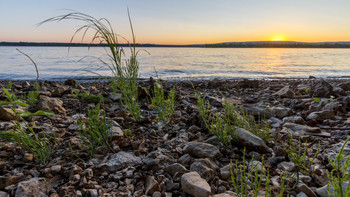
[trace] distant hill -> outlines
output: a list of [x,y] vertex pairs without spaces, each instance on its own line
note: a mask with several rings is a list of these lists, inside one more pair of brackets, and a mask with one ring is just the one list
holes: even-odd
[[[56,47],[105,47],[108,45],[106,44],[97,44],[77,43],[64,43],[46,42],[0,42],[0,46],[31,46],[35,47],[37,46]],[[206,46],[204,44],[192,45],[167,45],[161,44],[135,44],[136,47],[202,47]],[[130,45],[121,43],[119,46],[123,47],[127,47]]]
[[229,48],[350,48],[350,42],[305,42],[285,41],[253,41],[249,42],[228,42],[212,44],[206,44],[205,47]]
[[[209,44],[202,44],[180,45],[175,45],[153,44],[136,44],[135,47],[196,47],[219,48],[350,48],[350,42],[307,42],[285,41],[250,41],[248,42],[228,42]],[[98,44],[76,43],[59,43],[49,42],[45,43],[41,42],[0,42],[0,46],[29,46],[38,47],[42,46],[49,47],[103,47],[108,46],[105,44]],[[130,46],[127,44],[119,44],[119,46],[126,47]]]

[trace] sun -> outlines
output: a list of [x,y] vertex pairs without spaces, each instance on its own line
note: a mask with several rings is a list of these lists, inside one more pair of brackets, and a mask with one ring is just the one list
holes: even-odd
[[283,36],[279,35],[278,35],[271,37],[271,39],[269,40],[274,41],[285,41],[286,40]]

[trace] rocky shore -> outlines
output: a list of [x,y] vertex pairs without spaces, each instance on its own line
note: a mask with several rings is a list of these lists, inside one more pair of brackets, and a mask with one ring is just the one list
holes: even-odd
[[[25,151],[15,144],[0,139],[0,197],[11,196],[134,196],[168,197],[173,196],[206,196],[225,197],[236,196],[230,173],[230,162],[242,161],[244,146],[246,150],[246,161],[249,162],[251,158],[265,169],[269,169],[270,183],[274,197],[280,190],[281,185],[280,177],[287,172],[285,195],[303,197],[328,196],[326,185],[329,181],[327,174],[332,169],[328,158],[334,158],[350,133],[350,80],[336,79],[282,79],[278,80],[226,80],[184,81],[164,81],[163,86],[167,92],[174,86],[176,90],[176,105],[174,115],[169,122],[160,121],[150,104],[148,96],[144,90],[152,91],[153,80],[140,82],[139,95],[141,106],[142,121],[135,121],[120,103],[120,94],[111,94],[109,83],[79,83],[74,80],[68,80],[64,82],[46,81],[40,82],[40,100],[38,105],[27,108],[19,107],[19,111],[51,110],[56,114],[49,116],[36,116],[24,118],[37,134],[55,136],[59,144],[52,158],[46,164],[42,164],[30,153]],[[205,97],[217,111],[222,110],[225,101],[240,107],[251,116],[264,116],[269,123],[270,141],[266,142],[254,135],[239,128],[239,142],[227,148],[205,127],[197,108],[193,87],[206,95]],[[102,95],[106,100],[102,106],[108,118],[113,122],[111,146],[114,151],[98,148],[92,159],[88,159],[80,143],[78,120],[87,117],[88,110],[97,104],[98,100],[73,97],[78,93],[85,93],[91,95]],[[306,156],[311,159],[315,154],[320,142],[320,152],[310,167],[314,171],[309,175],[299,174],[300,179],[299,183],[295,183],[296,167],[288,156],[284,145],[289,144],[290,134],[297,144],[299,137],[303,144],[307,144]],[[17,117],[5,106],[0,107],[0,131],[12,131]],[[33,89],[33,82],[15,81],[12,85],[12,92],[18,96],[25,95]],[[350,155],[350,144],[345,147],[346,158]],[[1,89],[7,87],[8,81],[2,81],[0,85]],[[6,95],[1,91],[0,100],[6,100]],[[266,196],[263,188],[258,196]],[[125,135],[127,129],[131,134]],[[261,159],[264,154],[263,164]]]

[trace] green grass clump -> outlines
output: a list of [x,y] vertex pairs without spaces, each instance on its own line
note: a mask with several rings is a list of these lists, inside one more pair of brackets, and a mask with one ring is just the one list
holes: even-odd
[[105,147],[111,150],[112,150],[109,144],[111,129],[111,122],[107,121],[105,113],[104,112],[101,118],[100,113],[100,104],[97,105],[97,106],[92,109],[88,109],[88,119],[85,121],[80,121],[78,122],[80,127],[79,132],[79,133],[81,137],[83,147],[88,151],[88,154],[91,159],[95,153],[97,148],[101,146]]
[[160,119],[165,121],[169,121],[174,112],[175,108],[175,88],[172,88],[169,93],[166,99],[166,96],[165,98],[163,87],[160,81],[159,81],[154,84],[154,96],[152,99],[152,105],[154,105],[158,113]]
[[[327,174],[329,178],[330,182],[327,185],[327,189],[329,196],[333,196],[332,195],[330,191],[330,185],[332,185],[334,189],[334,196],[337,197],[345,197],[350,196],[350,168],[350,157],[348,157],[344,162],[345,154],[344,149],[346,145],[349,142],[350,138],[350,136],[344,143],[341,148],[339,152],[336,156],[334,161],[331,157],[330,162],[333,168],[331,172]],[[347,187],[343,189],[343,183],[347,181]]]
[[38,104],[39,100],[39,96],[40,86],[38,82],[35,82],[34,85],[33,91],[30,91],[27,96],[28,103],[31,105],[35,105]]
[[[122,105],[128,110],[135,120],[141,120],[141,111],[138,96],[138,81],[137,81],[139,70],[139,64],[137,57],[138,52],[135,46],[136,42],[130,16],[128,12],[130,26],[132,34],[133,42],[131,43],[123,37],[116,34],[108,20],[104,18],[100,19],[97,19],[89,15],[81,13],[71,13],[51,18],[39,23],[39,25],[48,22],[67,20],[74,20],[86,23],[79,28],[78,28],[71,38],[71,42],[78,33],[82,31],[84,32],[83,39],[87,32],[91,30],[94,35],[91,40],[91,43],[98,42],[107,44],[106,53],[108,57],[108,60],[98,59],[105,67],[109,68],[114,78],[116,85],[121,92],[122,96],[121,101]],[[127,55],[124,50],[119,44],[119,38],[126,42],[129,46],[130,53]],[[97,73],[92,72],[100,76],[104,77]]]
[[3,91],[6,95],[8,101],[1,101],[0,103],[0,107],[6,105],[17,105],[25,107],[28,107],[28,104],[21,100],[17,98],[15,94],[11,94],[7,89],[2,89]]
[[235,129],[233,125],[229,124],[229,122],[225,121],[225,116],[223,116],[219,113],[212,113],[212,109],[208,101],[203,98],[200,93],[196,91],[195,93],[197,100],[197,107],[204,123],[206,127],[211,133],[217,137],[222,144],[226,147],[231,146],[231,141],[236,139]]
[[302,145],[301,140],[299,136],[298,144],[296,146],[294,143],[291,135],[290,134],[289,144],[287,147],[284,143],[284,148],[287,153],[290,160],[294,163],[296,167],[297,179],[296,184],[298,183],[299,179],[299,172],[304,174],[307,175],[311,175],[313,171],[309,168],[318,155],[320,150],[320,143],[319,141],[318,148],[315,154],[311,159],[311,161],[307,156],[307,150],[308,146],[306,141],[303,149]]
[[268,122],[263,118],[259,117],[259,120],[256,122],[254,118],[249,115],[248,113],[243,110],[239,110],[237,106],[231,105],[226,101],[225,102],[224,109],[226,122],[229,122],[230,124],[240,128],[243,128],[249,131],[255,135],[261,138],[266,142],[270,141],[269,126]]
[[269,130],[269,126],[266,120],[259,120],[258,123],[246,113],[243,110],[239,111],[235,109],[234,105],[231,105],[227,102],[225,102],[224,109],[223,113],[215,112],[217,113],[212,113],[212,108],[208,101],[203,98],[199,92],[195,92],[197,100],[197,107],[199,111],[201,117],[206,127],[211,133],[217,137],[224,146],[230,146],[232,141],[236,141],[237,140],[235,131],[236,127],[243,128],[247,130],[261,138],[265,141],[270,141]]
[[16,122],[16,127],[15,131],[0,131],[0,138],[10,142],[13,142],[34,155],[35,157],[39,159],[40,163],[46,164],[51,158],[56,149],[58,143],[56,139],[54,137],[46,138],[39,138],[37,134],[33,131],[33,128],[26,125],[28,130],[24,129],[19,122]]
[[[234,188],[235,192],[238,197],[248,197],[252,196],[257,197],[260,190],[265,190],[265,196],[268,197],[272,196],[271,192],[270,183],[270,179],[269,170],[264,171],[263,167],[264,159],[262,156],[261,167],[259,170],[257,164],[255,165],[252,164],[254,157],[252,157],[251,162],[247,166],[245,155],[247,149],[244,149],[242,162],[239,164],[236,159],[236,162],[234,166],[231,159],[230,161],[231,173],[231,178]],[[280,193],[276,196],[282,197],[285,190],[285,174],[281,178],[281,182]]]

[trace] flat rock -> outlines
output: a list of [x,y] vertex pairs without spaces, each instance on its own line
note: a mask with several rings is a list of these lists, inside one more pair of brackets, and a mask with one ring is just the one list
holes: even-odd
[[253,149],[261,153],[265,153],[269,152],[268,148],[264,141],[260,138],[252,133],[242,128],[237,128],[236,131],[236,135],[240,144],[248,148]]
[[184,152],[192,156],[200,158],[208,158],[215,159],[219,157],[221,155],[219,150],[217,147],[207,143],[199,142],[190,142],[186,144],[183,150]]
[[293,172],[296,168],[295,164],[292,162],[282,161],[284,162],[279,163],[277,167],[282,170],[285,171],[289,172]]
[[329,119],[333,120],[335,119],[335,115],[333,111],[323,110],[325,111],[319,111],[310,113],[307,117],[307,119],[322,120]]
[[325,137],[329,137],[331,136],[330,133],[324,132],[321,131],[319,127],[311,127],[306,125],[302,125],[293,123],[288,123],[288,122],[283,125],[284,129],[285,128],[284,130],[291,133],[291,135],[295,136],[308,135],[321,136]]
[[122,151],[115,154],[111,155],[108,161],[99,165],[99,167],[107,170],[110,172],[115,172],[126,167],[139,165],[142,163],[142,159],[140,157],[134,156],[136,155],[132,152],[126,152]]
[[181,186],[184,192],[185,192],[195,197],[209,197],[211,193],[211,188],[210,186],[205,179],[201,178],[199,174],[196,172],[190,172],[183,175],[182,174],[181,181]]
[[15,195],[15,197],[30,197],[34,196],[39,197],[47,197],[49,191],[47,186],[44,180],[46,180],[43,178],[31,178],[30,180],[19,182],[17,188]]

